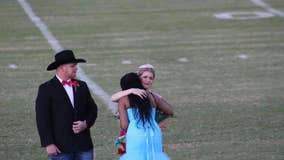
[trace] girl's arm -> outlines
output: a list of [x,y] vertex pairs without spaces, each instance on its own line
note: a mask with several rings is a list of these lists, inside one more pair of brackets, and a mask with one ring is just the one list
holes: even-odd
[[111,96],[111,101],[114,102],[118,102],[119,100],[120,99],[125,96],[127,96],[131,94],[133,94],[137,95],[142,98],[146,97],[147,95],[146,91],[142,89],[132,88],[130,89],[129,89],[122,91],[117,92]]
[[126,111],[126,99],[127,101],[126,97],[122,98],[118,101],[118,108],[120,120],[120,128],[124,130],[127,130],[128,126],[128,119]]
[[163,97],[156,93],[152,92],[151,92],[155,99],[157,104],[157,107],[164,112],[169,115],[173,116],[173,108],[171,104],[166,101]]

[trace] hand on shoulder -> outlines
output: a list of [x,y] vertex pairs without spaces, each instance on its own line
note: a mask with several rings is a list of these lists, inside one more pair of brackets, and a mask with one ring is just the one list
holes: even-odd
[[146,97],[147,97],[147,92],[145,90],[137,88],[131,88],[130,91],[130,93],[138,96],[143,99]]

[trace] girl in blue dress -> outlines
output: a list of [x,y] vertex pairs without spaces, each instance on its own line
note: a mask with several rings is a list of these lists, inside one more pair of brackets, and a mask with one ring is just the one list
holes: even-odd
[[[154,94],[148,94],[148,96],[142,99],[143,98],[133,94],[129,95],[121,98],[118,103],[119,108],[120,121],[120,125],[121,129],[127,130],[126,139],[126,153],[121,156],[120,160],[167,160],[171,159],[162,151],[162,134],[160,128],[155,120],[156,106]],[[122,77],[120,83],[122,90],[126,90],[132,88],[145,89],[141,83],[139,76],[135,73],[128,73]],[[167,114],[172,115],[173,113],[172,109],[164,107],[162,108],[158,108]]]

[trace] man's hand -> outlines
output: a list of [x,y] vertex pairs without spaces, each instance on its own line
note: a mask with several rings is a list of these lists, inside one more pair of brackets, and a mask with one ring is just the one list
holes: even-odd
[[46,151],[49,157],[50,156],[55,156],[61,153],[61,152],[57,147],[56,145],[52,144],[51,144],[46,147]]
[[73,122],[73,128],[72,128],[74,133],[77,134],[86,129],[87,127],[87,125],[86,120],[84,121],[79,121]]

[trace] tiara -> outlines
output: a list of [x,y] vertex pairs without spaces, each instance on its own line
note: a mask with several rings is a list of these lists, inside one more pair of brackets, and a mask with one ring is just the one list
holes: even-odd
[[154,69],[154,66],[150,64],[144,64],[138,67],[140,69],[146,68],[150,68]]

